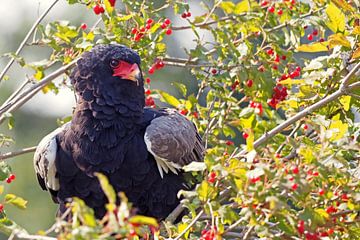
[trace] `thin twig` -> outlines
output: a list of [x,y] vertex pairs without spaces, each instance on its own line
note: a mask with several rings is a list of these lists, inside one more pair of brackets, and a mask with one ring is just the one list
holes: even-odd
[[[176,31],[181,30],[191,29],[193,25],[193,27],[203,27],[215,24],[221,22],[229,20],[234,20],[236,19],[235,16],[230,15],[218,19],[218,20],[209,21],[205,23],[199,23],[191,25],[185,26],[181,26],[175,27],[177,26],[172,27],[172,30]],[[242,16],[245,16],[245,14],[240,14],[236,17]]]
[[39,91],[47,84],[59,76],[60,76],[75,65],[77,60],[77,58],[70,63],[69,64],[62,67],[53,72],[39,82],[33,85],[29,88],[21,93],[18,97],[10,101],[6,104],[3,104],[0,108],[0,124],[7,118],[3,115],[6,113],[10,113],[20,107],[28,100]]
[[[256,148],[279,133],[284,129],[311,113],[329,103],[337,99],[342,96],[347,94],[348,91],[360,86],[360,82],[355,83],[348,86],[342,84],[337,91],[308,107],[298,113],[277,126],[268,132],[264,133],[261,137],[254,142],[254,148]],[[349,80],[356,72],[360,67],[360,63],[358,63],[343,79],[341,82],[348,82]],[[246,148],[234,156],[238,158],[246,153]]]
[[[54,0],[54,1],[44,12],[35,22],[32,27],[27,34],[18,48],[15,53],[16,56],[19,55],[26,43],[31,36],[33,34],[37,27],[40,23],[45,17],[49,12],[56,4],[59,0]],[[1,82],[3,78],[14,62],[15,61],[15,57],[12,57],[4,69],[0,74],[0,82]]]
[[173,240],[178,240],[185,234],[186,234],[187,231],[194,225],[204,212],[204,210],[201,210],[191,222],[176,238]]
[[6,159],[10,158],[24,154],[28,153],[33,152],[36,150],[36,146],[32,146],[34,147],[23,148],[23,149],[11,152],[5,153],[1,155],[0,156],[0,162],[5,160]]

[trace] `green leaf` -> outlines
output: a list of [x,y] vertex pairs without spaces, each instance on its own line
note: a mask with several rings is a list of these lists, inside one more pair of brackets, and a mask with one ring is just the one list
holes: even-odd
[[5,201],[7,204],[11,204],[21,209],[25,209],[26,207],[27,201],[22,198],[17,196],[13,194],[6,194],[5,197]]
[[329,19],[329,21],[325,23],[329,28],[331,30],[335,33],[340,32],[344,32],[345,30],[345,16],[343,12],[335,5],[333,3],[329,3],[325,11]]
[[168,93],[164,92],[165,91],[158,90],[159,95],[160,93],[161,99],[162,101],[167,103],[175,107],[178,107],[181,103],[177,100],[178,99]]
[[182,96],[186,96],[187,92],[187,88],[186,85],[181,83],[176,82],[174,83],[173,83],[178,90],[179,90],[182,95]]
[[217,193],[216,189],[212,186],[205,180],[200,184],[200,185],[197,190],[197,191],[199,195],[199,199],[204,202],[210,199],[210,200],[215,198],[217,194]]
[[0,181],[4,181],[12,172],[11,167],[5,162],[0,162]]
[[108,199],[110,204],[114,204],[116,201],[116,196],[115,192],[113,188],[110,184],[106,176],[100,173],[95,173],[95,176],[98,177],[100,184],[104,192]]
[[158,227],[158,223],[155,218],[139,215],[138,215],[131,217],[129,220],[130,223],[133,223],[143,225],[148,225],[156,227]]
[[185,172],[198,171],[202,171],[206,170],[206,164],[203,162],[192,162],[189,164],[184,166],[183,169]]

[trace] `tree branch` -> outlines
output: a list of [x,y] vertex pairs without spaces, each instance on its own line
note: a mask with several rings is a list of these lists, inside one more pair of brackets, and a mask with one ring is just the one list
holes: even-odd
[[36,150],[36,146],[32,146],[34,147],[23,148],[23,149],[11,152],[5,153],[1,155],[0,156],[0,162],[5,160],[6,159],[10,158],[24,154],[28,153],[33,152]]
[[[348,82],[349,80],[356,72],[360,67],[360,63],[358,63],[346,76],[341,82],[342,83],[337,91],[308,107],[296,114],[268,132],[266,132],[258,139],[254,143],[254,148],[256,148],[279,133],[284,129],[311,113],[320,108],[344,95],[346,95],[348,91],[360,86],[360,82],[357,82],[348,86],[343,84]],[[242,150],[242,151],[235,155],[234,158],[239,158],[247,152],[246,150]]]
[[[18,55],[26,44],[26,43],[31,36],[34,32],[39,24],[56,4],[59,0],[54,0],[54,1],[44,12],[35,22],[32,27],[27,34],[18,48],[15,53],[15,55]],[[0,83],[7,72],[10,68],[13,63],[14,63],[15,59],[13,56],[0,74]]]
[[71,68],[76,64],[77,58],[70,63],[69,64],[62,67],[53,72],[39,82],[33,85],[23,92],[17,97],[10,101],[4,104],[0,107],[0,124],[7,118],[4,116],[6,113],[10,113],[19,108],[26,102],[34,95],[39,91],[47,84]]

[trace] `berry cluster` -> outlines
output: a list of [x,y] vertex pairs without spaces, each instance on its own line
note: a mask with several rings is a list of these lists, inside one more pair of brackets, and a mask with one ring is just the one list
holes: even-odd
[[94,6],[93,10],[96,15],[97,15],[101,14],[105,12],[105,10],[103,6],[97,4],[97,5]]
[[316,232],[314,233],[307,230],[305,230],[305,221],[303,220],[299,220],[297,224],[297,230],[300,236],[303,235],[304,235],[306,240],[320,240],[322,236],[323,237],[326,237],[331,235],[334,233],[334,229],[333,228],[329,228],[327,231],[326,229],[319,232]]
[[[269,4],[271,4],[272,1],[264,0],[260,3],[261,7],[267,7],[267,11],[270,13],[274,13],[276,12],[280,17],[283,13],[283,9],[281,8],[276,9],[274,5],[270,5],[270,7]],[[290,8],[288,9],[292,10],[296,3],[296,0],[283,0],[284,6]]]
[[179,110],[179,113],[182,115],[187,115],[188,114],[188,110],[186,109],[183,109]]
[[150,96],[151,94],[150,86],[149,85],[151,81],[151,79],[146,77],[145,82],[147,86],[147,90],[146,88],[145,93],[147,96],[145,100],[145,105],[150,107],[155,108],[156,106],[155,107],[155,102],[152,96]]
[[166,35],[171,35],[172,33],[172,29],[170,28],[171,20],[169,19],[165,19],[163,23],[162,23],[160,27],[163,29],[166,29],[165,32]]
[[[314,40],[314,36],[315,37],[319,35],[319,33],[317,29],[314,29],[313,32],[307,35],[307,39],[310,41]],[[324,40],[325,39],[321,38],[320,37],[319,42],[324,42]],[[306,29],[305,27],[308,27],[306,26],[303,28]]]
[[191,16],[191,12],[185,12],[181,14],[181,17],[185,19],[186,18],[192,17]]
[[216,231],[217,233],[216,227],[212,227],[214,228],[208,230],[206,229],[202,230],[200,240],[215,240],[216,238]]
[[249,104],[250,108],[254,108],[255,109],[255,113],[259,115],[262,115],[263,111],[263,107],[261,103],[257,103],[253,101],[250,101]]
[[136,42],[140,41],[140,40],[151,27],[154,21],[152,21],[154,20],[150,18],[146,20],[146,22],[145,26],[139,28],[132,28],[131,32],[134,36],[132,40]]
[[212,171],[212,173],[211,171],[208,177],[208,182],[212,184],[215,182],[217,176],[216,172]]
[[148,73],[150,74],[152,74],[156,71],[154,70],[159,70],[163,68],[165,65],[163,61],[159,59],[160,60],[156,60],[156,62],[149,68]]
[[6,178],[6,182],[9,183],[10,183],[14,180],[15,180],[16,177],[15,174],[10,174],[8,178]]
[[282,84],[277,84],[273,89],[273,93],[272,98],[267,101],[267,102],[271,107],[276,109],[277,104],[282,101],[286,98],[288,94],[287,93],[287,88],[281,85]]

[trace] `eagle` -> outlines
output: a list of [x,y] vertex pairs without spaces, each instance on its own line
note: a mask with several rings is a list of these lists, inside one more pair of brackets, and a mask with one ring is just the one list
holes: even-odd
[[87,205],[93,209],[96,217],[101,219],[106,213],[105,205],[108,201],[95,174],[100,173],[106,175],[116,192],[124,192],[139,214],[153,217],[157,219],[165,219],[178,204],[180,200],[177,196],[179,190],[188,188],[182,167],[192,162],[202,162],[204,155],[204,145],[195,125],[184,116],[180,114],[174,109],[158,109],[145,107],[144,80],[140,65],[141,61],[137,52],[125,46],[117,44],[104,44],[95,46],[92,50],[82,54],[70,76],[71,83],[77,97],[76,104],[71,121],[60,127],[43,138],[39,144],[34,155],[34,167],[38,181],[42,189],[49,191],[53,201],[59,205],[59,214],[66,212],[66,204],[74,197],[82,199]]

